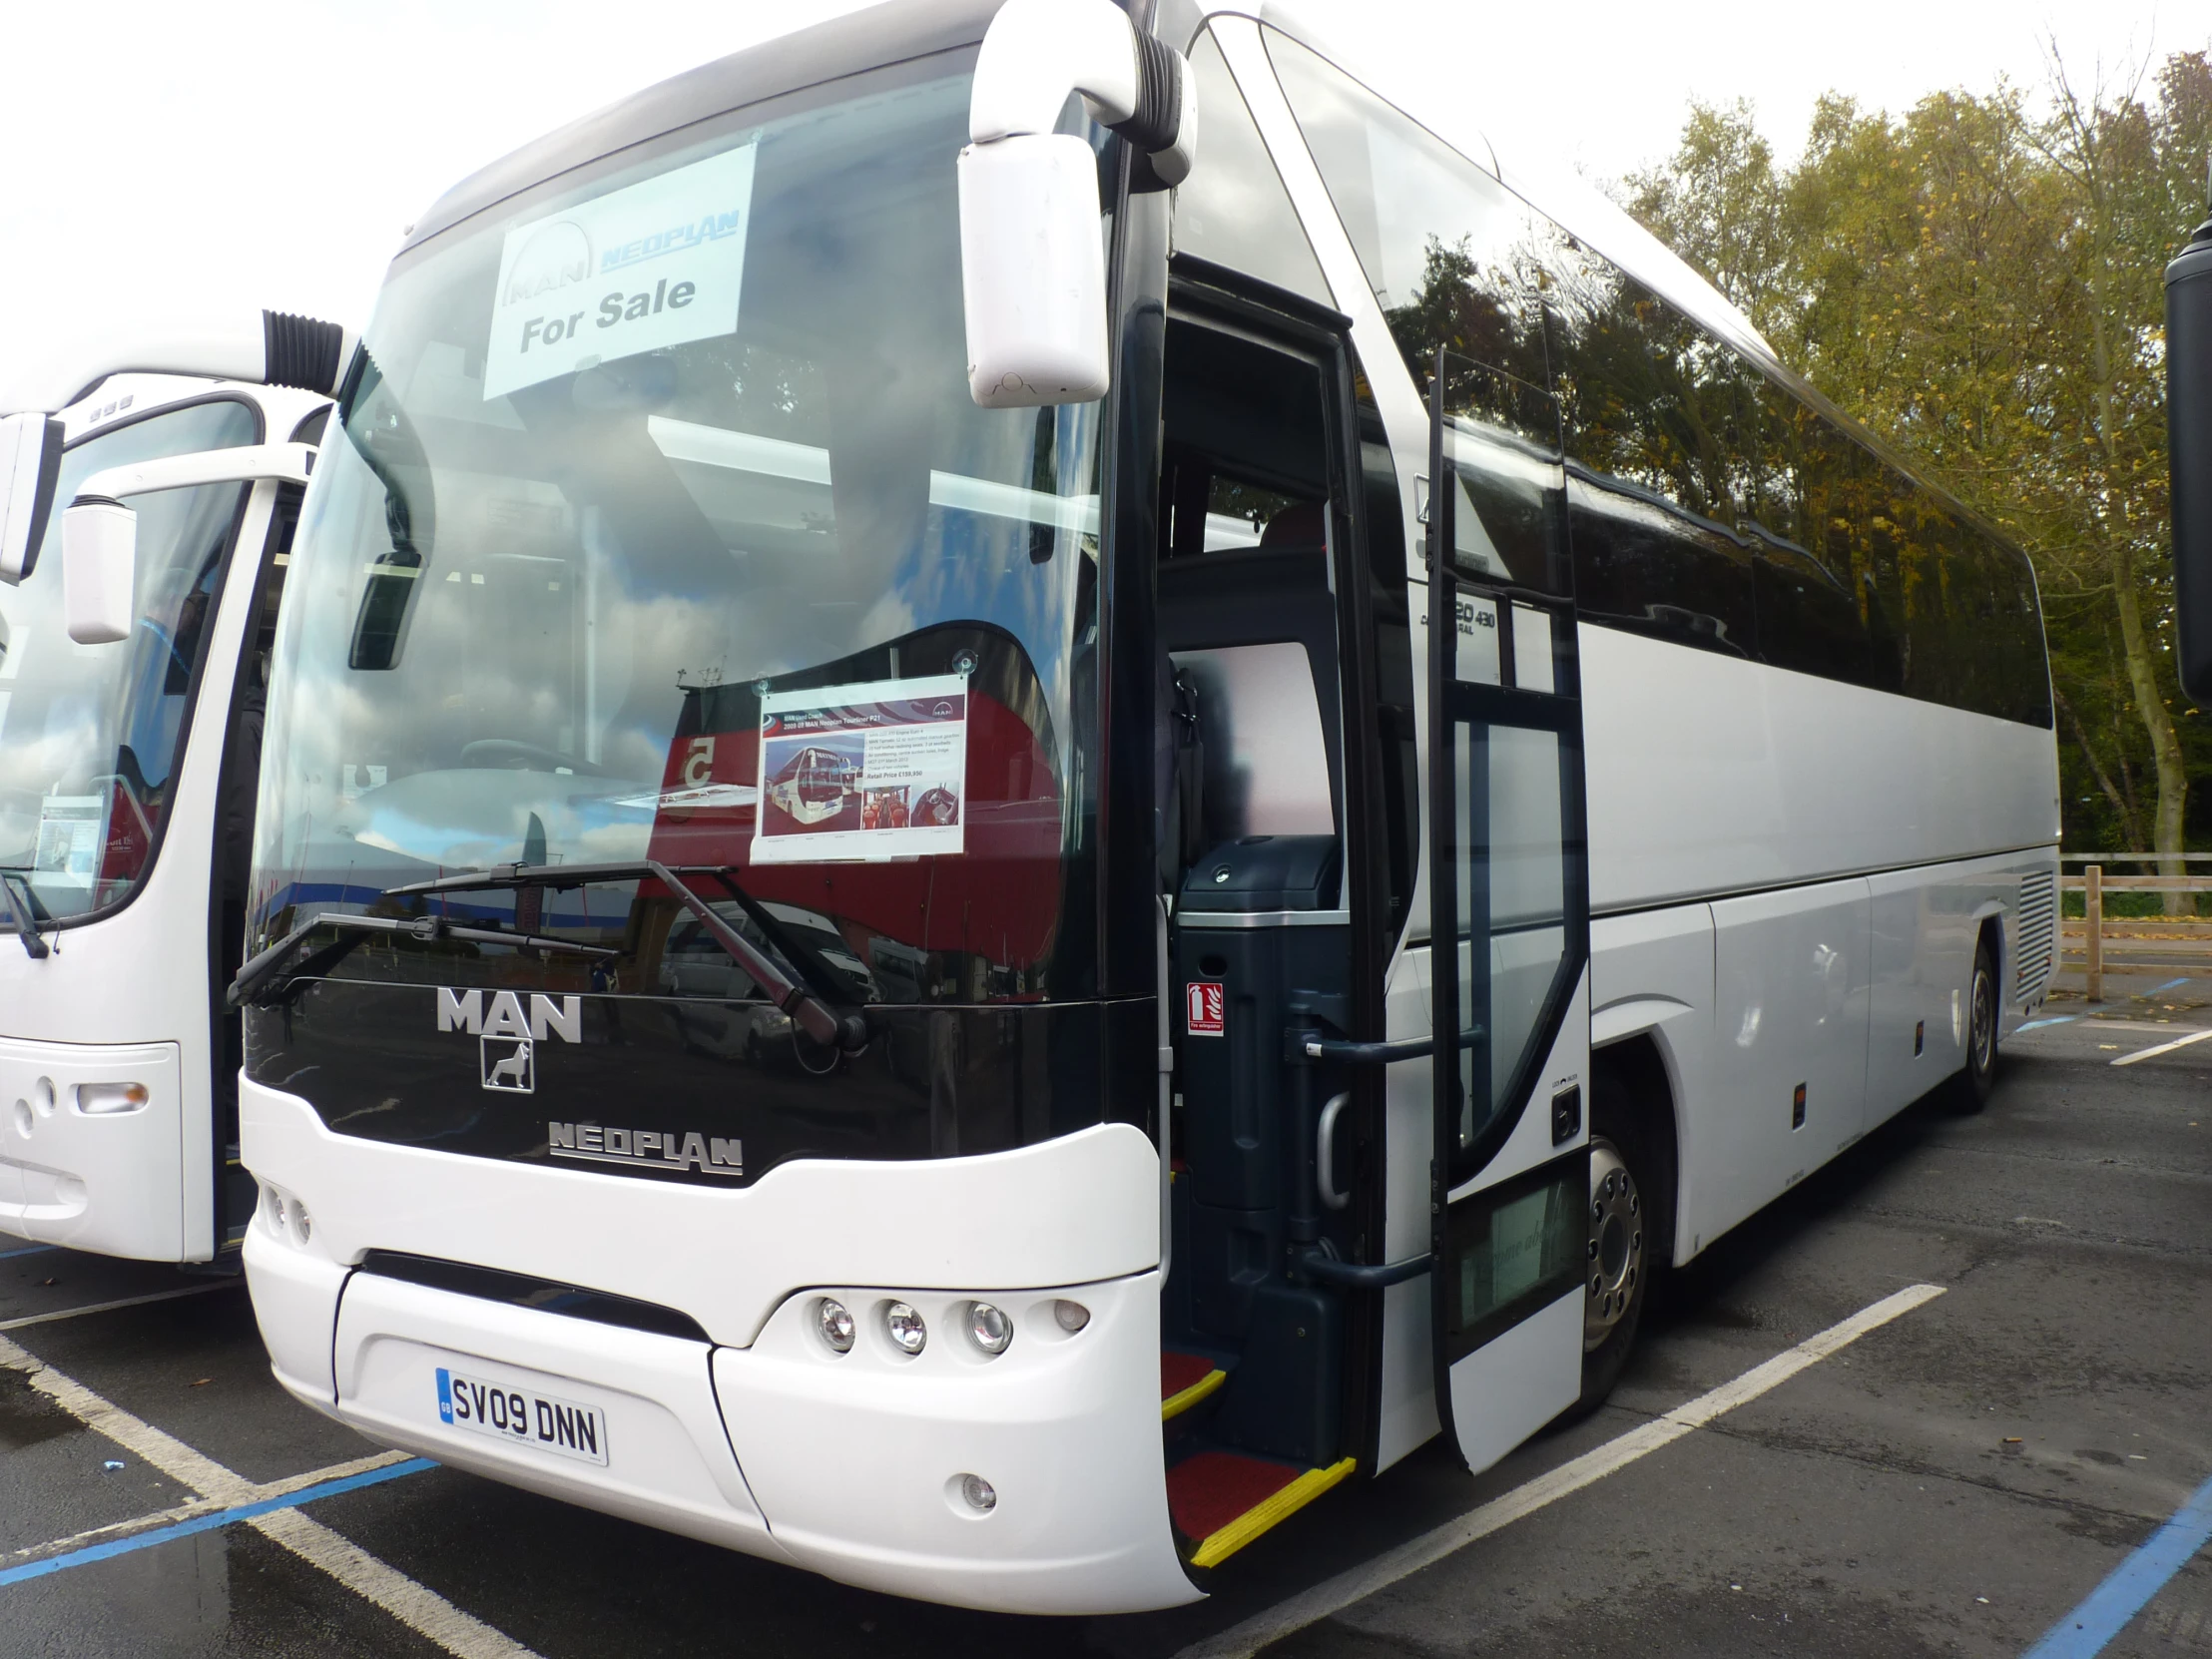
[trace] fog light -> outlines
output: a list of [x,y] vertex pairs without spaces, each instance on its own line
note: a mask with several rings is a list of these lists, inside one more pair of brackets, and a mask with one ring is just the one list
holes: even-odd
[[962,1497],[970,1507],[980,1513],[987,1513],[995,1507],[996,1495],[992,1484],[976,1474],[969,1473],[961,1475],[960,1486]]
[[150,1090],[140,1082],[123,1083],[88,1083],[75,1086],[75,1099],[78,1112],[89,1115],[109,1115],[129,1113],[143,1108],[150,1102]]
[[854,1344],[855,1324],[848,1310],[834,1299],[823,1298],[817,1304],[818,1328],[823,1340],[835,1354],[848,1353]]
[[886,1333],[893,1345],[909,1357],[918,1355],[926,1344],[926,1328],[921,1313],[905,1302],[891,1302],[885,1307],[884,1320]]
[[1056,1322],[1062,1330],[1072,1335],[1081,1331],[1088,1325],[1091,1316],[1088,1309],[1079,1303],[1063,1299],[1054,1303],[1054,1314]]
[[1003,1311],[986,1303],[977,1302],[970,1305],[968,1321],[968,1335],[976,1347],[987,1355],[995,1356],[1005,1352],[1013,1334],[1012,1321]]
[[303,1204],[294,1197],[287,1205],[292,1238],[295,1244],[302,1246],[308,1243],[311,1235],[311,1221]]

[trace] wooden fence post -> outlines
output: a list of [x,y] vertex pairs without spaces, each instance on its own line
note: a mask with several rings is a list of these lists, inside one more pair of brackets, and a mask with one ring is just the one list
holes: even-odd
[[2102,1002],[2102,867],[2091,863],[2084,870],[2086,977],[2085,997],[2088,1002]]

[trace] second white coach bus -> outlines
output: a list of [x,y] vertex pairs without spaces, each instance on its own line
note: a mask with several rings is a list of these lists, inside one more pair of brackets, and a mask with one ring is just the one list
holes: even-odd
[[884,1591],[999,1609],[1095,1613],[1188,1601],[1219,1562],[1332,1484],[1383,1470],[1441,1430],[1478,1469],[1618,1376],[1651,1283],[1936,1085],[1986,1092],[2002,1011],[2036,1003],[2049,972],[2059,805],[2035,583],[2023,558],[1785,370],[1739,313],[1615,211],[1526,184],[1505,152],[1379,99],[1294,23],[1139,0],[949,0],[879,8],[702,67],[500,161],[435,204],[392,265],[306,506],[279,640],[253,883],[243,1150],[265,1198],[245,1251],[260,1323],[284,1386],[369,1435],[516,1484]]
[[258,1197],[239,1160],[236,1100],[243,1029],[224,995],[244,953],[247,873],[270,649],[299,502],[344,357],[341,329],[306,317],[249,311],[181,331],[121,328],[79,354],[0,383],[0,1234],[91,1252],[238,1270],[238,1248]]

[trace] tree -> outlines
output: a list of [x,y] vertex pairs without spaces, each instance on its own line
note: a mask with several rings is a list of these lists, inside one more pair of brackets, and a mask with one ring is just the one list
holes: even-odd
[[1799,163],[1779,170],[1747,107],[1693,110],[1673,158],[1628,182],[1629,206],[1741,306],[1787,361],[2020,543],[2037,567],[2058,703],[2069,834],[2177,854],[2190,836],[2190,778],[2212,766],[2212,736],[2174,682],[2164,439],[2161,269],[2200,211],[2194,198],[2212,136],[2212,66],[2204,52],[2171,54],[2154,76],[2081,90],[2054,51],[2040,100],[2001,83],[1986,94],[1936,93],[1898,120],[1833,94],[1819,104]]

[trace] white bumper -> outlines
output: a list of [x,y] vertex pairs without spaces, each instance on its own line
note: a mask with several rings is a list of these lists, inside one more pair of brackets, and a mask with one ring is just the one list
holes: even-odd
[[[183,1093],[178,1044],[73,1044],[0,1037],[0,1231],[100,1254],[171,1262],[187,1259],[183,1197]],[[146,1090],[144,1103],[113,1111],[86,1111],[85,1104],[107,1104],[97,1086],[134,1083]]]
[[[926,1164],[786,1165],[750,1189],[713,1191],[424,1152],[329,1136],[301,1101],[246,1085],[245,1160],[314,1217],[304,1241],[263,1211],[249,1231],[245,1264],[277,1379],[298,1397],[381,1440],[519,1486],[892,1594],[1004,1611],[1079,1614],[1144,1610],[1196,1599],[1171,1540],[1158,1413],[1157,1172],[1131,1168],[1128,1128],[1096,1130],[1015,1153]],[[374,1247],[501,1268],[682,1309],[715,1340],[687,1340],[450,1292],[347,1268]],[[441,1421],[435,1377],[440,1367],[603,1412],[609,1452],[604,1466]],[[962,1337],[966,1303],[980,1296],[1012,1314],[1016,1335],[1004,1355],[988,1359]],[[879,1307],[893,1296],[915,1304],[931,1332],[920,1357],[897,1354],[882,1331]],[[833,1355],[814,1329],[821,1295],[844,1301],[860,1327],[851,1353]],[[498,1251],[453,1249],[449,1204],[503,1221]],[[650,1209],[651,1272],[635,1276],[624,1226],[634,1205]],[[1040,1190],[1060,1222],[1050,1249],[1033,1248]],[[968,1473],[991,1482],[997,1502],[979,1512],[960,1491]],[[1072,1241],[1110,1273],[1060,1276]],[[766,1261],[781,1281],[763,1309],[731,1291],[759,1286]],[[1061,1298],[1086,1307],[1090,1322],[1072,1335],[1053,1316]],[[1010,1234],[992,1249],[977,1236],[973,1218],[997,1216]],[[686,1297],[702,1268],[718,1280],[721,1297]],[[896,1186],[895,1206],[852,1201]]]

